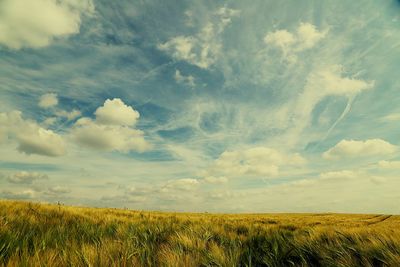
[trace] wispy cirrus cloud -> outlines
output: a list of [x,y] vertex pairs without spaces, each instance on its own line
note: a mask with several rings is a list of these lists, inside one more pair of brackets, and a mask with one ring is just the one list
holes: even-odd
[[292,33],[287,30],[283,29],[267,33],[264,39],[265,44],[280,49],[282,53],[285,60],[290,63],[293,63],[297,61],[297,56],[296,54],[308,49],[312,48],[320,42],[325,37],[328,32],[328,30],[319,31],[316,26],[310,23],[300,23],[295,32],[296,33]]
[[167,53],[177,60],[183,60],[188,62],[201,68],[207,69],[214,64],[221,52],[222,46],[220,36],[226,27],[231,23],[233,18],[239,16],[240,12],[241,11],[223,7],[214,12],[213,20],[208,22],[197,34],[189,36],[177,36],[172,38],[166,42],[158,45],[158,49]]

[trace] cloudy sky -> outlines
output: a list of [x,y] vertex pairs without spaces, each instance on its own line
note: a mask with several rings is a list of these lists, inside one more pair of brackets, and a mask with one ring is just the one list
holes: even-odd
[[224,212],[343,212],[400,213],[400,83],[398,76],[400,57],[400,2],[396,0],[266,1],[183,1],[29,0],[0,0],[0,198],[62,202],[66,204],[160,210]]

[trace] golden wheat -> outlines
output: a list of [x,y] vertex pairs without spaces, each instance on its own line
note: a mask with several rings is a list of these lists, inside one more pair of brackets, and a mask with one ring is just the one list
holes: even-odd
[[400,216],[383,215],[301,214],[248,214],[244,215],[226,214],[171,213],[73,207],[12,201],[0,201],[0,266],[175,266],[400,266]]

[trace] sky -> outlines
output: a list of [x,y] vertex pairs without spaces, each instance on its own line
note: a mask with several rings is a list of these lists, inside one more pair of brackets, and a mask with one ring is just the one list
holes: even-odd
[[299,212],[400,213],[400,83],[398,76],[400,57],[400,2],[392,0],[379,1],[371,0],[283,1],[265,0],[200,1],[124,0],[0,0],[0,198],[101,207],[114,207],[144,210],[241,213],[246,212]]

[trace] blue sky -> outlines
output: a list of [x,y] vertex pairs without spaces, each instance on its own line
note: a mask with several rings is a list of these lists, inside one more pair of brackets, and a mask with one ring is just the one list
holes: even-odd
[[400,144],[400,83],[397,78],[400,55],[400,3],[396,1],[167,1],[43,0],[0,0],[0,198],[36,200],[81,205],[123,207],[138,209],[223,212],[318,212],[322,211],[400,213],[399,202]]

